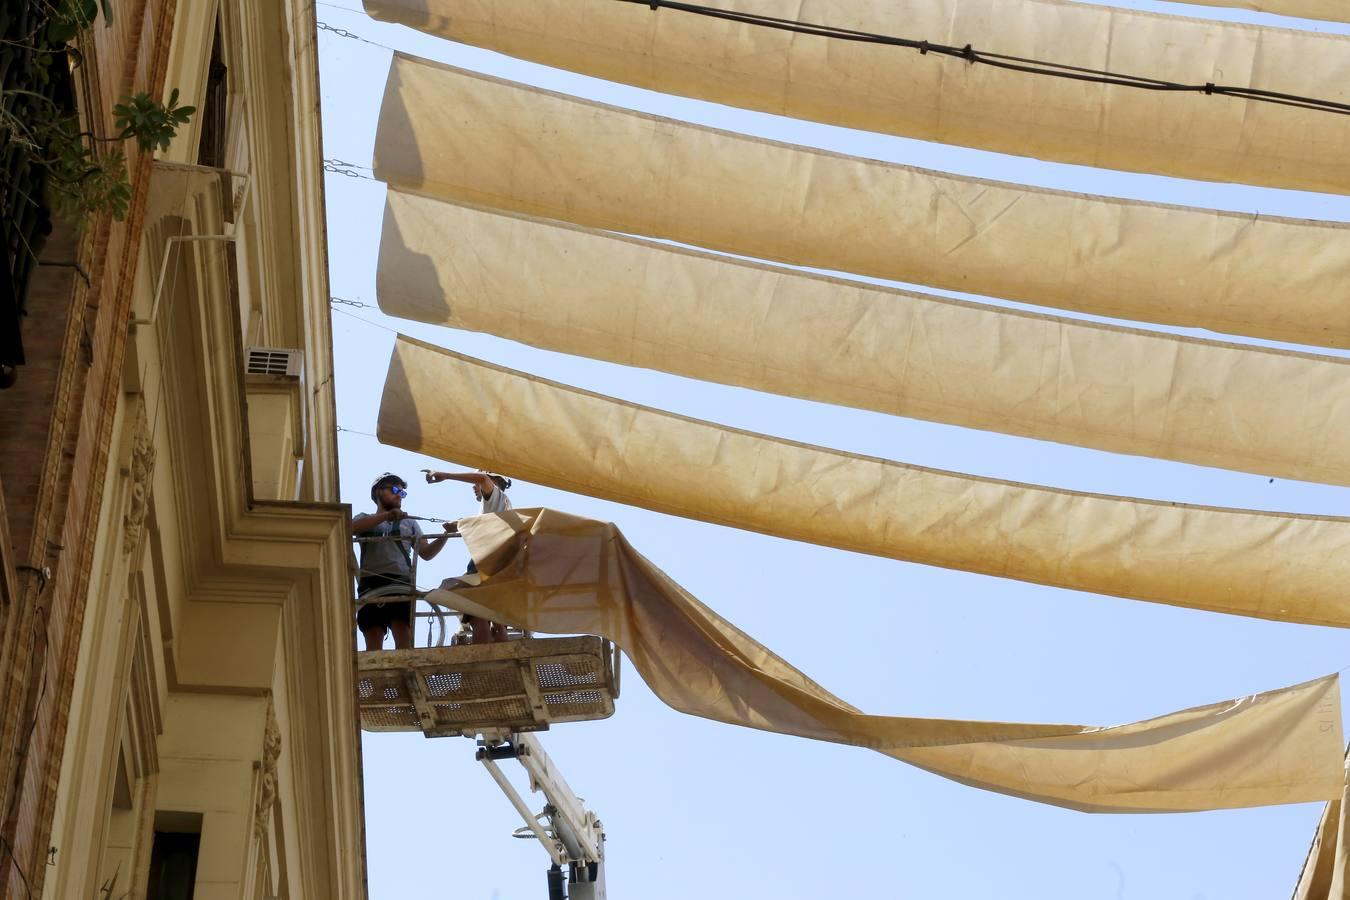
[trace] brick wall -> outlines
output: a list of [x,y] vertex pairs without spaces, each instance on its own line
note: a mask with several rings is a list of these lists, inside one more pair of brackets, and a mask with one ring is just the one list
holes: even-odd
[[[132,154],[128,161],[135,194],[125,223],[88,223],[82,236],[64,228],[49,242],[30,291],[23,338],[28,359],[16,385],[0,395],[0,488],[3,492],[3,565],[16,589],[12,598],[0,595],[0,799],[0,898],[40,896],[74,674],[122,365],[151,158]],[[109,132],[109,104],[128,91],[162,92],[176,0],[132,0],[119,6],[114,29],[96,29],[81,47],[84,59],[80,97],[84,114],[98,131]]]

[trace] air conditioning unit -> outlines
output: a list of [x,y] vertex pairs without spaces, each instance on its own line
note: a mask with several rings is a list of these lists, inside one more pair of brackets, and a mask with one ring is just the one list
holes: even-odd
[[303,377],[304,365],[303,351],[294,349],[251,347],[246,350],[246,374],[253,375],[283,376],[297,378]]

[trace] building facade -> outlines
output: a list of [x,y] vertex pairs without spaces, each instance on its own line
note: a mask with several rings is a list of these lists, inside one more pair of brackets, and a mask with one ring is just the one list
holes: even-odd
[[349,509],[339,503],[326,265],[315,8],[302,0],[112,0],[109,10],[80,34],[72,81],[83,127],[110,135],[113,105],[139,91],[161,98],[173,90],[197,110],[165,151],[142,153],[126,142],[131,197],[125,218],[55,227],[25,288],[21,365],[9,371],[0,398],[0,798],[0,897],[358,898],[366,896],[358,731],[354,713]]

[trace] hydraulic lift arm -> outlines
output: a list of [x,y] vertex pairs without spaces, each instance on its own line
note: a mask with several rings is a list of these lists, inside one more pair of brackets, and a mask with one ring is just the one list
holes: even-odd
[[[584,805],[567,784],[536,738],[527,733],[513,733],[507,742],[492,744],[480,739],[476,757],[485,767],[523,819],[527,830],[521,836],[535,836],[549,854],[553,863],[549,871],[549,900],[605,900],[604,859],[604,835],[601,822]],[[546,804],[540,815],[531,814],[525,802],[496,763],[503,759],[516,759],[530,776],[530,790],[544,793]],[[564,893],[562,871],[567,868],[569,891]]]

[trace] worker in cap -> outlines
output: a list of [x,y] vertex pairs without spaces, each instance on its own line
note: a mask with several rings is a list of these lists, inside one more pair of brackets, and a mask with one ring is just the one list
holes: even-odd
[[432,538],[424,536],[416,520],[402,510],[402,501],[407,495],[406,481],[392,473],[385,473],[372,482],[370,494],[377,511],[356,516],[352,521],[353,537],[366,538],[360,544],[358,597],[387,596],[389,600],[364,603],[357,611],[357,623],[368,651],[382,649],[386,634],[392,632],[396,650],[412,646],[412,616],[415,587],[412,580],[412,552],[416,552],[422,560],[431,560],[440,552],[449,536],[455,531],[453,523],[445,523],[445,534]]

